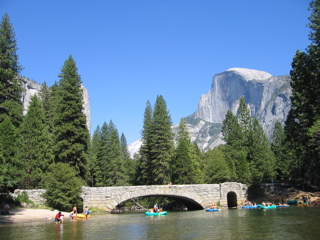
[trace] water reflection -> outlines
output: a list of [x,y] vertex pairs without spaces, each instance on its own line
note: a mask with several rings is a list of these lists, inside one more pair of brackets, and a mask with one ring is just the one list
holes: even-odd
[[63,224],[55,224],[54,221],[46,221],[38,223],[31,223],[0,226],[1,236],[6,236],[7,240],[16,239],[24,239],[28,236],[32,236],[32,239],[140,239],[221,239],[225,240],[230,239],[318,239],[320,231],[316,223],[319,221],[320,212],[320,208],[305,208],[291,207],[286,209],[271,209],[267,210],[251,209],[242,209],[224,210],[216,212],[197,211],[189,212],[169,212],[167,216],[147,216],[143,213],[138,213],[97,215],[88,220],[83,219],[74,221],[65,220]]

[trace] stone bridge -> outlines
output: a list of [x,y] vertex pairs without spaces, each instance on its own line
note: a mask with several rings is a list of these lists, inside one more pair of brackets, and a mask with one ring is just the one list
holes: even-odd
[[84,206],[88,206],[90,208],[99,208],[108,211],[112,211],[118,205],[125,201],[135,198],[151,196],[168,197],[179,200],[181,202],[190,210],[198,210],[206,208],[213,203],[219,204],[223,206],[234,207],[241,203],[245,199],[247,198],[247,185],[235,182],[227,182],[219,184],[206,184],[184,185],[162,185],[130,186],[108,187],[82,187],[81,197],[82,197]]

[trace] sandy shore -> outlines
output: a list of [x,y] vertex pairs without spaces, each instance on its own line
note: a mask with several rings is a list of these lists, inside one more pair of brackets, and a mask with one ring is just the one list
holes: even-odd
[[[29,209],[22,208],[18,209],[10,209],[10,214],[8,215],[0,215],[0,225],[15,223],[34,222],[39,221],[54,221],[55,216],[57,213],[57,211],[53,211],[46,209]],[[65,218],[69,218],[69,213],[65,212],[61,212],[64,214]]]

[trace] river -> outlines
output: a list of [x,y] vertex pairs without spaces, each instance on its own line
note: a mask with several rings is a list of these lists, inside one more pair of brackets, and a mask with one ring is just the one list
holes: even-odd
[[197,211],[173,212],[169,212],[167,216],[146,216],[142,213],[109,214],[93,215],[90,220],[81,219],[73,221],[66,218],[63,224],[55,224],[53,220],[48,221],[18,224],[0,225],[0,238],[8,240],[17,239],[88,239],[92,240],[101,239],[140,239],[212,239],[242,239],[319,239],[320,233],[319,223],[320,217],[320,207],[302,207],[292,206],[290,207],[264,210],[258,209],[234,209],[230,210],[224,209],[217,212],[207,212],[203,210]]

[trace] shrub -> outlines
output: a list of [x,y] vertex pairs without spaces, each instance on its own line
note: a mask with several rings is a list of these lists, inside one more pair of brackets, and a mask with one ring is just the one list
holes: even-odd
[[77,172],[68,164],[64,163],[58,163],[50,166],[49,171],[45,179],[45,185],[46,193],[43,194],[43,196],[46,200],[49,207],[63,211],[71,211],[73,205],[82,206],[81,197],[80,199],[81,186],[83,185],[83,181],[77,176]]

